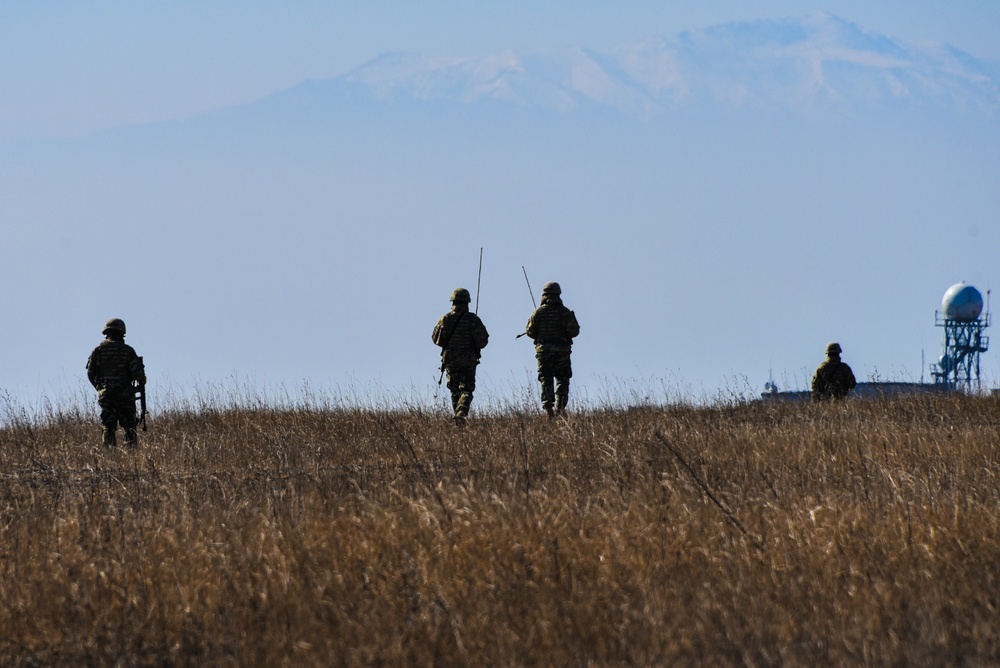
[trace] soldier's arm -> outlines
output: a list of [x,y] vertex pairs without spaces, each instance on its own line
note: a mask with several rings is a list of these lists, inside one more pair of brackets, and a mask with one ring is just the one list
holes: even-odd
[[535,323],[535,314],[538,312],[536,311],[531,314],[525,329],[525,333],[533,340],[536,339],[537,331],[537,327]]
[[133,352],[132,359],[129,364],[132,380],[136,381],[140,386],[144,386],[146,383],[146,378],[144,364],[142,358]]
[[95,355],[93,352],[88,359],[86,368],[88,380],[94,388],[98,388],[99,376],[98,365],[95,359]]
[[480,349],[484,348],[488,345],[489,335],[484,323],[477,317],[476,320],[476,326],[474,332],[476,345]]
[[568,313],[565,330],[567,336],[571,339],[579,335],[580,331],[580,327],[574,311],[570,310]]
[[432,342],[436,345],[441,346],[441,337],[443,329],[444,317],[442,317],[437,323],[433,330],[432,335]]

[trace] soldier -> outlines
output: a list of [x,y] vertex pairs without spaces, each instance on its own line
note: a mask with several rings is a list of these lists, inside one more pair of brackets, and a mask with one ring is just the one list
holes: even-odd
[[469,413],[475,387],[476,368],[479,363],[482,349],[487,347],[489,336],[483,323],[475,313],[468,311],[471,299],[469,291],[463,288],[456,288],[451,295],[452,310],[440,318],[432,333],[432,341],[442,349],[442,372],[446,371],[448,376],[447,387],[450,389],[455,423],[462,426]]
[[111,318],[106,324],[102,333],[107,337],[92,352],[87,363],[87,375],[90,382],[98,392],[98,403],[101,410],[100,417],[103,428],[102,441],[104,446],[111,447],[116,444],[116,430],[119,423],[124,431],[125,445],[134,447],[137,443],[136,390],[144,390],[146,379],[142,358],[137,355],[135,350],[124,342],[126,330],[125,324],[121,319]]
[[840,360],[842,349],[838,342],[830,342],[826,349],[828,359],[819,365],[812,379],[812,401],[819,401],[844,398],[856,385],[856,381],[850,366]]
[[540,306],[530,316],[525,333],[534,340],[538,367],[538,378],[541,383],[541,399],[543,407],[549,417],[563,414],[568,402],[570,380],[572,376],[571,359],[572,339],[579,334],[580,328],[574,312],[563,305],[561,298],[561,289],[558,283],[550,282],[543,286]]

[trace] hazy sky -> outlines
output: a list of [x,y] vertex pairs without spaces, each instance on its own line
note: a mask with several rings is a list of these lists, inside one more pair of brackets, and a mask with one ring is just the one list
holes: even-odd
[[[760,390],[771,372],[782,385],[804,387],[828,339],[841,336],[859,378],[915,380],[941,350],[932,314],[946,288],[961,279],[989,288],[997,248],[997,130],[995,118],[918,130],[890,121],[858,132],[847,123],[799,129],[791,142],[780,127],[729,125],[688,137],[681,126],[643,144],[639,133],[529,138],[519,143],[473,131],[429,139],[409,135],[383,141],[376,126],[358,139],[332,133],[314,146],[292,129],[230,145],[238,134],[190,138],[175,126],[132,146],[129,133],[78,142],[59,141],[133,124],[181,119],[251,101],[312,79],[335,78],[387,52],[468,56],[572,46],[606,48],[736,21],[831,14],[893,39],[950,44],[979,58],[1000,63],[1000,3],[995,0],[794,0],[704,2],[540,1],[462,2],[62,1],[0,2],[0,216],[6,233],[0,255],[3,320],[0,388],[27,400],[76,392],[83,381],[83,364],[107,316],[124,316],[161,392],[187,393],[196,383],[226,382],[227,374],[295,388],[304,380],[365,393],[369,382],[386,394],[429,394],[438,358],[429,334],[455,286],[475,287],[478,248],[485,247],[485,318],[494,336],[480,372],[483,386],[500,395],[534,387],[531,345],[514,339],[531,310],[520,269],[526,264],[534,284],[560,279],[584,329],[575,354],[577,381],[594,396],[666,391]],[[995,382],[998,351],[991,351],[984,370]]]
[[982,58],[1000,61],[1000,4],[994,0],[822,0],[712,1],[708,2],[579,0],[480,2],[457,0],[414,2],[407,0],[332,2],[317,0],[278,3],[253,0],[149,2],[41,0],[0,4],[0,141],[78,133],[121,124],[178,118],[257,98],[308,79],[337,76],[387,51],[404,51],[430,55],[482,55],[498,51],[567,46],[608,47],[731,21],[793,17],[826,11],[888,36],[949,43]]

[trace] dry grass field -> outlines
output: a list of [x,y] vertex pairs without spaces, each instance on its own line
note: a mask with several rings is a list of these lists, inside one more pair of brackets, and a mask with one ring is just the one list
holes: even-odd
[[591,411],[552,421],[518,409],[474,419],[460,430],[439,414],[422,410],[215,408],[209,405],[157,415],[136,451],[101,451],[98,424],[79,412],[10,420],[0,432],[0,662],[4,665],[542,665],[546,666],[687,665],[997,665],[1000,654],[1000,397],[939,396],[823,405],[733,402],[729,405]]

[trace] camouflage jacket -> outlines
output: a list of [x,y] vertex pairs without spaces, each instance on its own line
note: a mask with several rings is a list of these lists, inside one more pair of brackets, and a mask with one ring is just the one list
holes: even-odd
[[489,335],[483,323],[475,313],[468,311],[451,311],[440,318],[432,333],[432,341],[442,349],[442,362],[446,367],[461,366],[473,366],[479,363],[481,350],[488,345]]
[[849,365],[843,362],[837,357],[831,357],[822,363],[817,369],[813,377],[811,386],[813,399],[842,398],[848,394],[856,385],[856,380]]
[[142,385],[146,384],[145,372],[142,360],[133,348],[122,341],[107,338],[94,349],[89,358],[86,367],[89,381],[102,396],[108,392],[124,394],[130,390],[133,380]]
[[561,299],[550,295],[542,298],[542,305],[531,314],[525,330],[528,336],[534,340],[537,352],[561,351],[570,351],[572,344],[572,339],[579,335],[580,327],[574,312],[563,305]]

